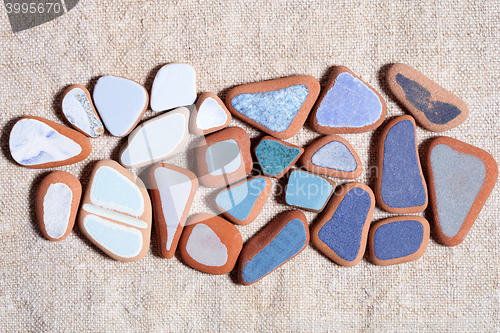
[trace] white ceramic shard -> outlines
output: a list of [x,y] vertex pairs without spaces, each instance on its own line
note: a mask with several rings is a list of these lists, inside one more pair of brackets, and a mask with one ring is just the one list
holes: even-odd
[[191,190],[193,185],[190,178],[184,174],[168,168],[160,167],[154,171],[154,175],[160,196],[163,214],[167,230],[167,237],[166,250],[169,251],[171,246],[182,216],[189,200],[191,195]]
[[190,257],[197,262],[207,266],[211,266],[220,267],[226,264],[228,257],[227,248],[221,241],[217,234],[208,226],[202,223],[198,223],[193,229],[186,244],[186,250]]
[[52,238],[57,239],[62,237],[66,232],[68,227],[71,211],[71,205],[73,197],[73,193],[69,186],[63,183],[54,183],[49,186],[43,200],[43,218],[46,234]]
[[209,173],[213,176],[228,174],[235,172],[240,167],[241,163],[240,149],[236,141],[232,139],[223,141],[217,142],[207,148],[205,155],[205,159],[207,164]]
[[217,101],[212,98],[206,98],[201,105],[198,110],[196,121],[196,126],[203,131],[222,126],[226,123],[228,118],[226,113],[218,103]]
[[151,110],[158,112],[171,109],[178,107],[190,105],[194,103],[196,99],[196,77],[194,68],[187,64],[174,63],[163,66],[158,72],[154,80],[151,93]]
[[15,161],[22,165],[31,166],[67,160],[79,155],[82,151],[82,147],[70,138],[61,134],[49,125],[36,119],[30,118],[25,118],[18,121],[11,130],[9,141],[9,146],[11,154]]
[[129,168],[134,168],[150,164],[161,160],[165,160],[183,150],[187,146],[188,131],[189,109],[182,107],[175,110],[156,117],[144,123],[132,132],[125,146],[122,148],[119,160],[122,165]]
[[94,103],[105,126],[112,136],[122,137],[131,132],[138,122],[146,110],[148,103],[148,95],[143,86],[131,80],[120,77],[110,76],[103,76],[97,82],[93,94]]
[[102,123],[96,114],[91,101],[87,90],[75,85],[68,88],[63,97],[61,105],[62,111],[67,120],[77,129],[86,135],[93,138],[98,137],[103,134],[104,128]]

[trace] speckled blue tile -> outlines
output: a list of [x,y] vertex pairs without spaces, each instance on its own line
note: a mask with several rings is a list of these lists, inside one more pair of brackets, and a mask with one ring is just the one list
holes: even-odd
[[321,211],[328,201],[333,193],[335,187],[329,181],[322,177],[306,172],[299,170],[294,170],[290,175],[286,189],[285,200],[287,204],[301,208],[318,212]]
[[231,101],[232,107],[241,114],[249,118],[268,129],[275,132],[283,132],[288,128],[301,108],[309,93],[307,86],[299,84],[277,90],[254,93],[245,93],[234,96]]
[[279,141],[264,138],[257,146],[255,149],[255,154],[264,174],[274,177],[281,177],[293,164],[302,152],[300,148],[296,147],[290,147]]

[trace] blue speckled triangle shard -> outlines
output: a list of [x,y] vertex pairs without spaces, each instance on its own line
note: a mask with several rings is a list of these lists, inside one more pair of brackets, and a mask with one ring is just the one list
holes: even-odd
[[276,132],[283,132],[288,128],[297,115],[307,97],[309,92],[306,85],[299,84],[276,90],[254,93],[245,93],[235,96],[231,101],[232,106],[238,112],[270,130]]
[[299,148],[289,147],[276,140],[262,139],[255,149],[255,154],[264,174],[273,177],[280,177],[285,171],[289,169],[296,159],[301,155],[301,151]]

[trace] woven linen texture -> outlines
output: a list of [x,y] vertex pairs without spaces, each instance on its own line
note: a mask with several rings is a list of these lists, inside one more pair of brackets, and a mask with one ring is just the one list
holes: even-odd
[[[406,113],[390,95],[383,80],[389,63],[406,62],[463,99],[470,108],[470,117],[463,125],[443,133],[489,151],[499,161],[499,94],[500,4],[496,1],[250,1],[162,1],[80,0],[76,7],[64,15],[38,27],[12,34],[6,12],[0,9],[0,107],[1,111],[0,198],[0,330],[46,332],[253,332],[386,332],[494,332],[500,327],[499,252],[500,195],[497,185],[464,243],[452,249],[441,245],[432,237],[426,253],[419,261],[390,267],[376,267],[365,258],[354,268],[339,267],[310,245],[300,255],[254,285],[246,287],[236,283],[235,274],[213,276],[190,269],[176,257],[168,261],[158,256],[156,234],[152,234],[151,249],[143,260],[133,263],[115,262],[84,238],[78,227],[63,242],[51,243],[41,236],[34,214],[34,196],[37,185],[50,170],[32,170],[15,164],[8,150],[8,133],[18,118],[33,114],[67,125],[59,109],[60,96],[69,84],[82,84],[91,91],[101,75],[123,76],[143,84],[149,93],[154,76],[162,65],[173,62],[190,63],[197,72],[197,92],[212,91],[222,97],[235,85],[300,74],[313,75],[325,86],[333,66],[346,65],[383,95],[388,105],[387,119],[380,128],[370,133],[343,135],[359,154],[365,171],[359,179],[373,188],[378,136],[389,119]],[[92,154],[84,162],[59,168],[78,176],[85,190],[92,167],[98,159],[116,158],[125,140],[106,135],[92,141]],[[238,226],[245,241],[283,211],[291,209],[283,203],[283,180],[273,180],[274,191],[259,217],[249,226]],[[211,203],[217,190],[200,187],[190,213],[216,213]],[[297,135],[286,141],[304,147],[320,136],[307,123]],[[194,150],[189,149],[168,162],[194,170]],[[417,127],[422,159],[430,139],[439,135]],[[241,126],[250,134],[253,144],[264,134],[234,118],[230,126]],[[391,216],[376,207],[374,221]],[[317,214],[306,213],[310,225],[317,220]],[[143,119],[155,116],[149,108]],[[197,141],[190,136],[190,149]],[[348,181],[334,179],[339,185]]]

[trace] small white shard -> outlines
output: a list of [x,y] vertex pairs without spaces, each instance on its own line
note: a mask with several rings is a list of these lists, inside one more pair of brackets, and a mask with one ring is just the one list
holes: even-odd
[[203,130],[207,130],[218,127],[223,126],[227,121],[227,115],[226,113],[215,99],[209,97],[205,99],[199,108],[197,115],[196,121],[196,125],[199,129]]
[[103,133],[104,129],[102,124],[94,112],[89,100],[86,92],[80,88],[76,87],[66,93],[62,101],[62,111],[69,122],[88,136],[93,137],[98,137]]
[[157,74],[154,80],[151,93],[151,106],[152,110],[158,112],[175,108],[177,107],[190,105],[194,103],[196,99],[196,77],[194,68],[187,64],[174,63],[172,64],[168,64],[162,67]]
[[192,230],[186,245],[186,251],[192,259],[206,266],[220,267],[226,264],[228,257],[227,248],[221,241],[215,232],[208,226],[202,223],[199,223],[194,226]]
[[73,195],[72,190],[65,183],[54,183],[49,186],[45,195],[43,202],[43,219],[47,235],[55,239],[62,237],[66,232],[69,222],[71,211],[71,206]]
[[238,170],[241,165],[241,159],[239,146],[235,140],[230,139],[224,141],[218,142],[208,147],[206,151],[205,158],[208,168],[209,173],[213,176],[215,176],[232,173]]

